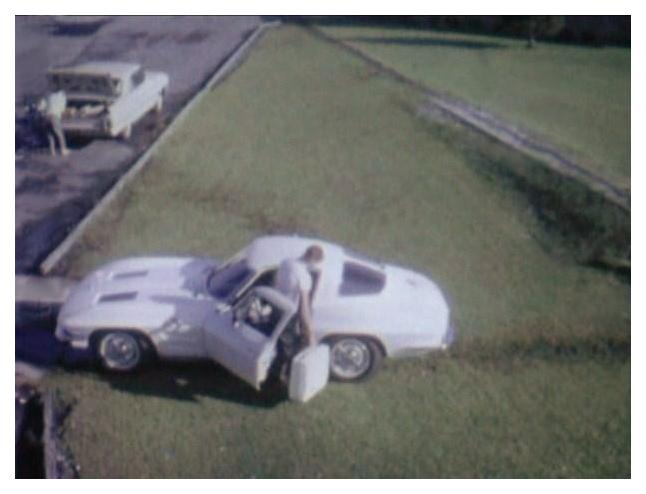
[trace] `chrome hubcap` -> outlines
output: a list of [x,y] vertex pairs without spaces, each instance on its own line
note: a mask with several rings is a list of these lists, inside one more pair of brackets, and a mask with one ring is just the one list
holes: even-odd
[[359,377],[367,371],[369,367],[371,358],[370,351],[365,342],[355,338],[349,338],[338,341],[334,344],[331,350],[331,365],[333,373],[339,377],[346,379],[354,379]]
[[99,351],[104,361],[109,368],[120,370],[129,370],[135,367],[139,361],[140,357],[140,351],[139,346],[133,336],[127,333],[110,333],[102,339]]

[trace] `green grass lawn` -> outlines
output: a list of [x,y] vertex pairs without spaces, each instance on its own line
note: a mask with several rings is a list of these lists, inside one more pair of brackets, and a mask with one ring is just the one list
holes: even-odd
[[289,27],[269,32],[241,67],[201,102],[112,208],[91,227],[70,259],[68,273],[79,276],[108,259],[129,255],[181,253],[227,257],[258,235],[270,232],[296,232],[316,235],[430,274],[449,294],[462,341],[452,354],[390,363],[376,379],[364,385],[331,385],[310,404],[274,403],[218,369],[207,366],[173,366],[151,369],[136,377],[108,378],[89,371],[57,372],[48,383],[76,405],[65,426],[64,437],[86,476],[385,476],[529,476],[630,476],[630,356],[612,349],[630,344],[630,286],[602,271],[584,267],[545,248],[541,227],[523,195],[484,177],[478,170],[489,163],[522,166],[525,159],[491,142],[440,122],[432,124],[416,116],[420,94],[379,74],[357,58],[302,31]]
[[524,40],[410,29],[396,29],[380,27],[328,27],[324,31],[357,47],[374,58],[433,89],[467,100],[543,137],[577,157],[599,174],[622,186],[630,187],[630,49],[613,47],[597,48],[541,43],[534,49],[526,49]]

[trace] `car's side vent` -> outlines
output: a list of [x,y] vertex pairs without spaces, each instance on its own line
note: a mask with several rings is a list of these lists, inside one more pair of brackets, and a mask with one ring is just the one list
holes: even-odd
[[135,271],[131,271],[121,272],[117,273],[112,276],[112,279],[124,279],[142,277],[146,276],[149,272],[146,270],[137,270]]
[[99,303],[114,302],[124,301],[131,300],[135,299],[137,295],[137,292],[122,292],[120,293],[114,293],[101,296],[98,300]]

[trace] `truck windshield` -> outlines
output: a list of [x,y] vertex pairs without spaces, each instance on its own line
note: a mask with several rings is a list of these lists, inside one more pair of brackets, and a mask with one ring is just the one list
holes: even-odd
[[99,75],[94,76],[83,74],[75,74],[55,73],[50,75],[50,85],[53,90],[63,90],[69,93],[76,93],[93,94],[103,96],[115,96],[119,94],[121,90],[121,81],[117,79]]
[[213,272],[208,281],[208,288],[210,293],[216,298],[229,302],[235,295],[239,287],[248,281],[254,272],[247,266],[245,259],[240,260],[228,263],[220,269]]

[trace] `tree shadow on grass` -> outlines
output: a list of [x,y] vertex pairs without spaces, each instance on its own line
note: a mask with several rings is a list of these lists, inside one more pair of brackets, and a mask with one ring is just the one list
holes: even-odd
[[352,37],[344,38],[344,41],[373,44],[398,45],[416,46],[437,47],[442,47],[464,49],[504,49],[508,47],[502,43],[492,42],[477,41],[470,39],[448,39],[430,36],[418,37],[410,37],[398,36],[394,37],[364,36]]
[[152,365],[136,373],[119,375],[102,373],[102,377],[114,389],[139,395],[159,397],[183,401],[196,401],[200,396],[237,403],[254,407],[265,408],[271,408],[285,400],[285,393],[279,388],[270,386],[259,392],[221,367],[209,362],[170,363],[166,362]]
[[345,27],[372,27],[388,29],[420,29],[420,23],[415,21],[409,16],[374,16],[369,15],[353,16],[278,16],[283,23],[310,24],[320,26]]

